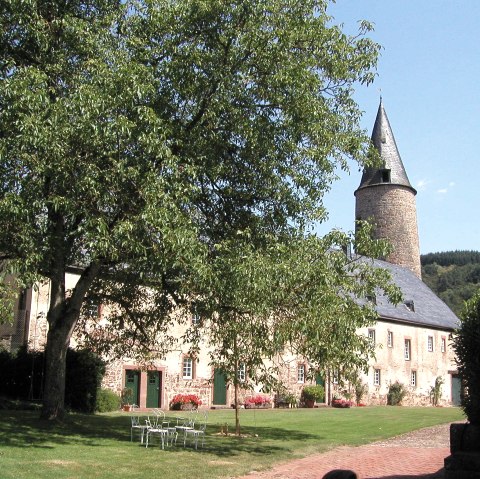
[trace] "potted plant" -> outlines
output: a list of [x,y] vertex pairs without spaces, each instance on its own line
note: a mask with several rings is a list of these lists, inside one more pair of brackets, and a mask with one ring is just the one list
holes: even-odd
[[318,401],[323,400],[325,393],[324,387],[321,385],[308,385],[303,388],[302,393],[302,397],[303,401],[307,407],[312,408],[314,407],[314,403]]
[[467,418],[467,423],[453,423],[450,428],[450,449],[451,455],[445,459],[445,478],[469,478],[476,477],[480,467],[480,360],[480,289],[465,305],[461,318],[460,327],[454,334],[453,343],[459,373],[464,387],[461,399],[461,405]]
[[121,405],[123,410],[126,411],[131,411],[133,408],[133,391],[130,387],[126,387],[122,390],[121,395]]
[[193,394],[176,394],[172,399],[169,404],[171,410],[188,410],[197,409],[203,403],[198,396]]

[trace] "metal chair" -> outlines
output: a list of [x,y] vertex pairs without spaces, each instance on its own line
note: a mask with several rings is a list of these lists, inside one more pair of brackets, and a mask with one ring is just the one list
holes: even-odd
[[162,449],[166,448],[165,447],[165,441],[167,438],[167,445],[168,443],[168,430],[163,428],[159,425],[157,421],[153,421],[147,418],[146,423],[147,427],[146,432],[145,447],[147,448],[152,439],[156,434],[160,438],[161,442]]
[[146,431],[148,427],[146,424],[144,425],[140,423],[140,418],[137,416],[131,416],[131,443],[133,440],[133,434],[134,430],[136,430],[140,431],[141,443],[142,445],[144,441],[145,430]]
[[197,430],[194,428],[184,430],[184,448],[186,445],[187,437],[191,436],[195,445],[195,449],[199,448],[198,447],[198,443],[200,436],[202,439],[201,443],[202,449],[204,445],[204,441],[206,433],[207,417],[207,413],[205,413],[204,418]]

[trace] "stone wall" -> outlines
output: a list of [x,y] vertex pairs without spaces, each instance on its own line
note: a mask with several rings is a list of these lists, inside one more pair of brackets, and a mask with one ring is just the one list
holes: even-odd
[[359,189],[355,192],[356,198],[356,220],[363,220],[374,219],[375,229],[375,237],[379,239],[388,239],[394,249],[390,256],[386,260],[391,263],[406,267],[413,271],[420,279],[421,271],[420,254],[416,211],[415,194],[411,189],[400,185],[382,184]]

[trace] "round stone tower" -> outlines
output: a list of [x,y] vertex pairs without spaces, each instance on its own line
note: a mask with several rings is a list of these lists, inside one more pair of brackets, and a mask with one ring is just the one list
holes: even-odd
[[382,101],[381,100],[372,134],[372,140],[373,144],[380,154],[383,165],[379,168],[365,168],[359,187],[355,192],[356,202],[356,220],[373,220],[374,228],[374,234],[377,239],[388,239],[393,247],[393,252],[386,260],[391,263],[406,267],[412,271],[421,279],[421,269],[415,197],[416,191],[410,184],[397,147]]

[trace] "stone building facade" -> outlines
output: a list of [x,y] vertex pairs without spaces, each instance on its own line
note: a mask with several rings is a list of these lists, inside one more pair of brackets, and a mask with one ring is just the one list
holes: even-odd
[[[430,405],[430,392],[438,377],[443,383],[440,404],[459,404],[460,386],[451,345],[451,335],[457,324],[457,317],[421,280],[420,260],[415,201],[415,190],[411,187],[398,151],[384,108],[381,102],[371,139],[384,162],[380,168],[365,170],[356,193],[356,219],[375,219],[377,237],[389,239],[393,243],[394,251],[387,261],[366,259],[376,266],[388,269],[404,295],[404,302],[395,306],[381,295],[374,299],[379,318],[375,326],[357,331],[375,342],[375,358],[370,361],[369,371],[359,378],[367,386],[362,402],[369,404],[386,404],[390,385],[398,381],[407,388],[406,405]],[[182,346],[147,367],[137,364],[130,357],[110,361],[102,385],[118,393],[126,386],[134,390],[134,402],[142,408],[167,407],[171,399],[178,393],[198,395],[205,407],[228,407],[233,401],[233,387],[227,384],[221,371],[213,369],[209,364],[207,347],[202,347],[195,358],[188,356],[188,346]],[[13,326],[0,326],[0,340],[7,349],[15,349],[24,343],[34,350],[44,349],[47,331],[46,314],[49,302],[50,285],[46,282],[20,294],[15,308],[15,320]],[[290,392],[299,397],[303,386],[307,383],[308,359],[285,354],[279,360],[281,381]],[[326,371],[316,381],[325,385],[327,403],[335,396],[346,397],[346,387],[338,379],[335,371]],[[76,277],[73,272],[66,279],[67,290],[75,285]],[[174,334],[180,338],[189,325],[177,325]],[[98,307],[99,320],[108,321],[108,311]],[[253,392],[243,391],[242,396]]]

